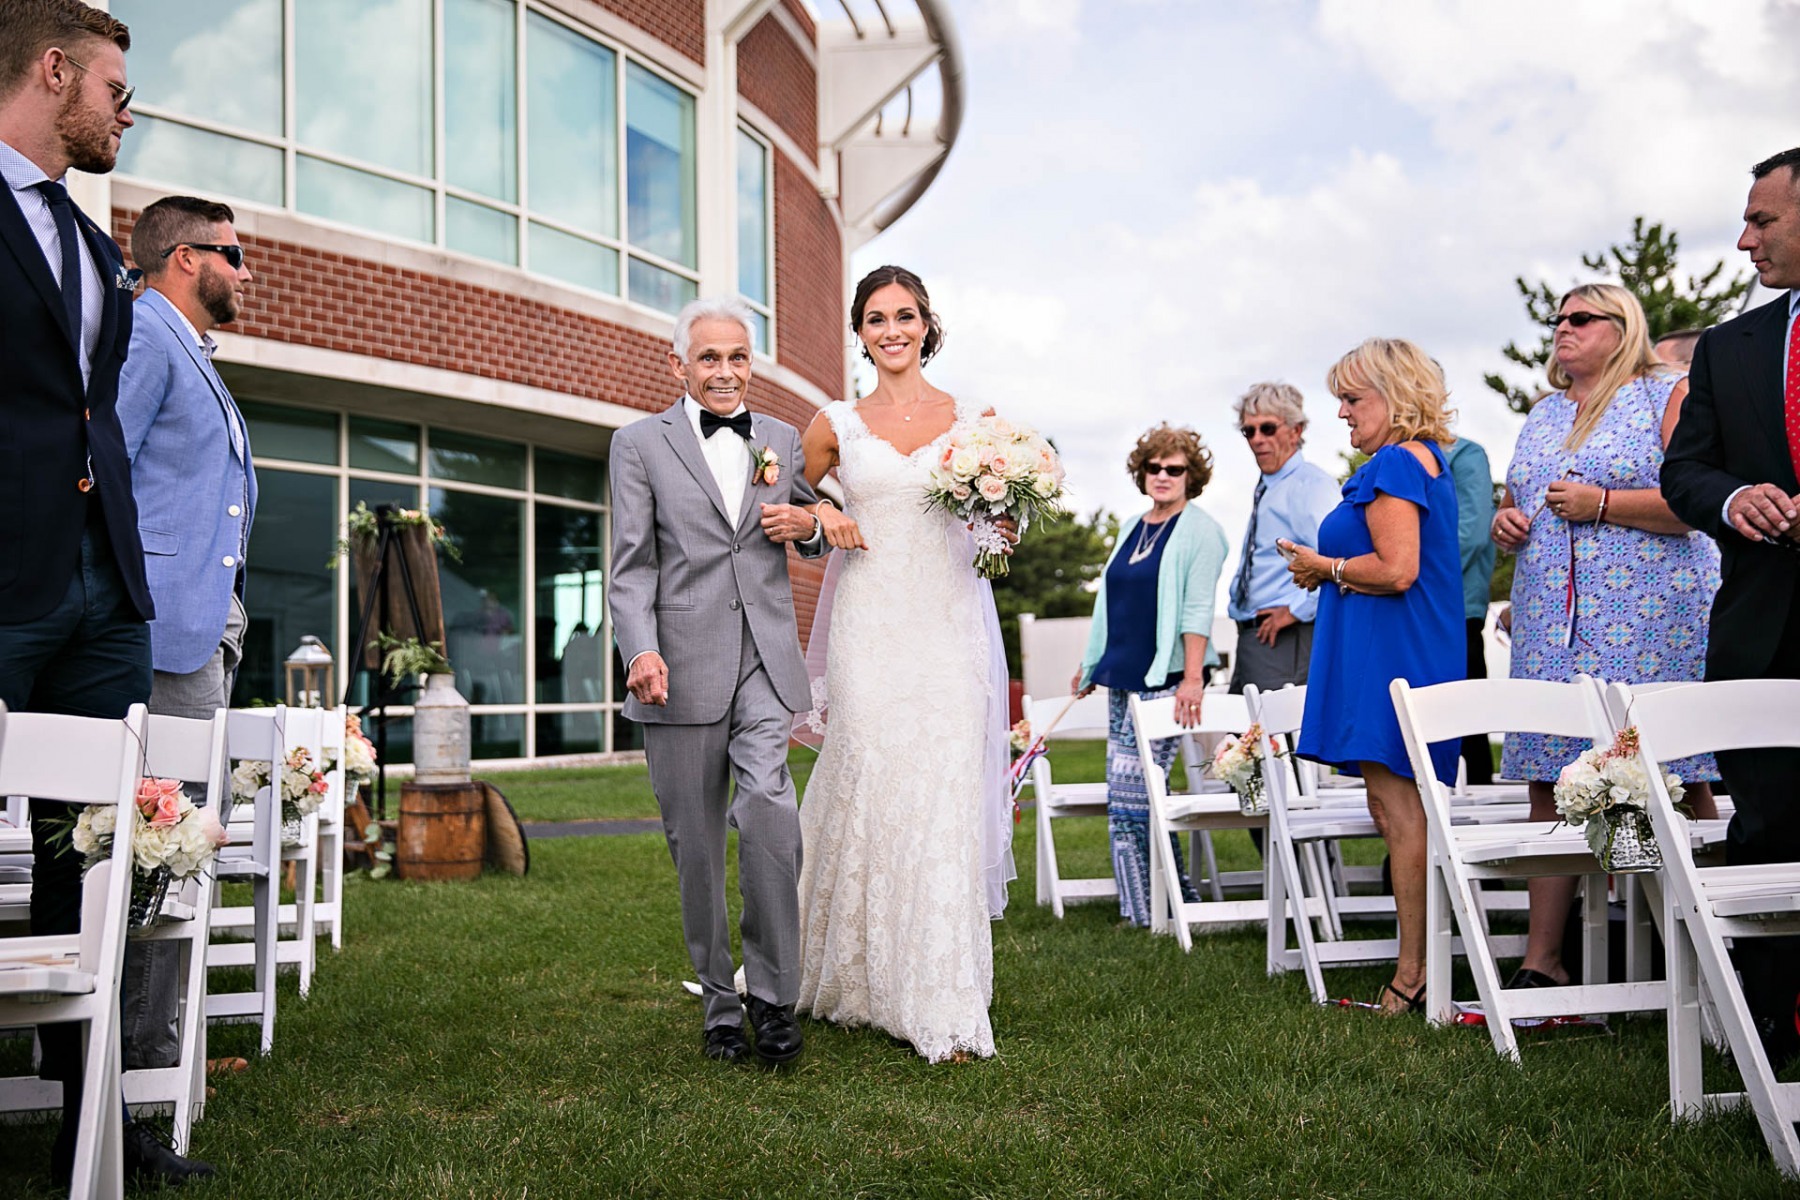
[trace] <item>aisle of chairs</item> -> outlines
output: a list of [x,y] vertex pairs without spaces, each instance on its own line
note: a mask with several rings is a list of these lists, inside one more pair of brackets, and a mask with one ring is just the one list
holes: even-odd
[[[344,918],[341,861],[346,800],[344,749],[346,710],[282,707],[217,712],[211,721],[149,715],[140,704],[123,721],[0,711],[0,1006],[0,1037],[34,1038],[34,1025],[51,1021],[80,1022],[85,1070],[72,1196],[112,1197],[122,1192],[122,1099],[135,1115],[169,1113],[176,1151],[187,1153],[193,1124],[205,1115],[208,1024],[231,1021],[256,1025],[261,1056],[275,1049],[278,970],[293,967],[305,999],[317,968],[317,938],[341,947]],[[29,796],[41,804],[113,806],[117,813],[110,856],[89,869],[82,881],[82,932],[64,937],[25,936],[31,885]],[[141,826],[137,801],[140,779],[179,779],[191,801],[219,813],[230,836],[206,875],[169,888],[153,916],[132,921],[133,852]],[[179,948],[178,1048],[173,1064],[124,1070],[121,1054],[121,984],[127,943],[165,943]],[[279,796],[283,764],[299,749],[323,771],[324,789],[317,811],[284,824]],[[61,1085],[32,1075],[0,1079],[0,1122],[25,1120],[62,1108]],[[233,765],[262,764],[270,781],[251,798],[232,804]],[[249,884],[249,904],[225,903],[224,883]],[[284,875],[292,871],[291,898],[283,902]],[[248,976],[248,990],[222,990]]]
[[[1677,1123],[1726,1107],[1749,1105],[1782,1174],[1800,1179],[1800,1084],[1779,1083],[1749,1015],[1730,951],[1740,940],[1800,934],[1800,864],[1721,866],[1731,803],[1720,796],[1717,819],[1689,819],[1672,805],[1658,764],[1718,750],[1800,747],[1800,680],[1621,685],[1583,677],[1565,684],[1492,678],[1415,688],[1397,680],[1391,694],[1421,791],[1429,834],[1425,1014],[1435,1024],[1479,1025],[1503,1060],[1520,1060],[1520,1029],[1549,1019],[1660,1012],[1668,1025],[1670,1112]],[[1327,971],[1395,961],[1392,899],[1369,886],[1371,869],[1346,865],[1344,844],[1379,837],[1360,787],[1294,755],[1305,705],[1305,687],[1239,697],[1209,690],[1197,730],[1176,725],[1170,700],[1131,701],[1152,816],[1154,928],[1190,951],[1196,930],[1263,926],[1269,975],[1299,972],[1314,1003],[1331,1005]],[[1531,822],[1521,781],[1473,789],[1435,779],[1427,750],[1430,744],[1509,732],[1550,733],[1608,745],[1627,725],[1637,729],[1639,763],[1651,783],[1649,814],[1664,860],[1654,872],[1608,875],[1579,830],[1556,821]],[[1579,878],[1580,982],[1568,986],[1506,989],[1498,963],[1523,954],[1524,935],[1495,928],[1500,913],[1522,930],[1526,880],[1554,874]],[[1022,622],[1027,719],[1051,740],[1106,737],[1105,701],[1097,694],[1070,705],[1067,688],[1069,649],[1082,644],[1084,620]],[[1033,763],[1038,901],[1063,919],[1068,904],[1117,901],[1111,878],[1070,878],[1055,840],[1064,818],[1106,815],[1105,784],[1059,782],[1047,755]],[[1226,828],[1258,829],[1265,870],[1222,877],[1211,868],[1211,892],[1197,903],[1181,899],[1168,832],[1192,831],[1195,863],[1212,863],[1211,831]],[[1221,783],[1204,776],[1211,743],[1254,726],[1264,732],[1259,748],[1268,812],[1245,816]],[[1707,1043],[1730,1056],[1743,1080],[1741,1092],[1707,1092],[1702,1080],[1701,1047]],[[1180,737],[1190,791],[1176,793],[1152,760],[1153,742]],[[1613,955],[1616,906],[1625,908],[1623,955]],[[1457,995],[1452,967],[1463,958],[1472,994]],[[1659,939],[1667,954],[1666,977],[1654,978],[1653,949]],[[1377,936],[1351,936],[1358,920],[1386,921]],[[1615,958],[1623,962],[1623,979],[1608,979]],[[1254,884],[1259,899],[1235,898]]]

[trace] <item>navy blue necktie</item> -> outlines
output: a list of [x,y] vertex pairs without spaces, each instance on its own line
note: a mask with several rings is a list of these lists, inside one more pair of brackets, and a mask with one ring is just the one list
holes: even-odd
[[1233,587],[1233,601],[1240,610],[1248,609],[1255,550],[1256,534],[1260,503],[1266,490],[1266,477],[1259,480],[1254,493],[1253,506],[1238,574]]
[[78,246],[79,234],[74,215],[74,205],[63,185],[55,181],[46,180],[36,185],[47,201],[57,230],[61,254],[61,274],[60,285],[70,333],[78,345],[81,341],[82,327],[81,263]]

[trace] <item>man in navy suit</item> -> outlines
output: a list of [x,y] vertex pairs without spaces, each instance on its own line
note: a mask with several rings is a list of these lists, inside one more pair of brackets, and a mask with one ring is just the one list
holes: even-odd
[[[1661,469],[1661,490],[1676,516],[1719,541],[1724,576],[1711,616],[1706,675],[1707,679],[1800,678],[1800,269],[1800,146],[1756,164],[1738,247],[1748,253],[1764,287],[1781,292],[1774,301],[1704,332],[1694,348],[1689,391]],[[1800,750],[1744,750],[1718,753],[1718,766],[1737,810],[1728,830],[1727,857],[1732,865],[1800,861]],[[1800,938],[1745,939],[1735,952],[1747,1001],[1776,1069],[1800,1053]]]
[[[0,0],[0,311],[0,362],[6,363],[0,402],[0,701],[19,710],[117,718],[151,694],[149,621],[154,611],[146,583],[124,440],[115,407],[120,369],[131,338],[131,284],[116,243],[72,203],[62,181],[69,168],[100,174],[112,170],[124,131],[132,125],[124,57],[131,40],[124,24],[75,0]],[[33,805],[34,864],[30,914],[33,933],[68,933],[80,929],[80,854],[51,840],[61,804]],[[66,1117],[51,1160],[53,1174],[66,1182],[72,1165],[81,1058],[75,1029],[65,1024],[40,1027],[43,1076],[62,1081]],[[176,1156],[135,1123],[126,1129],[125,1160],[132,1174],[178,1182],[211,1169]]]
[[[131,465],[147,579],[156,610],[150,629],[154,681],[148,708],[154,713],[205,720],[227,705],[245,635],[244,560],[257,492],[245,421],[212,364],[214,327],[235,321],[251,275],[232,224],[235,214],[224,204],[182,195],[154,201],[140,214],[131,235],[132,257],[149,284],[134,309],[130,352],[120,377],[118,412]],[[128,946],[123,1017],[126,1067],[167,1068],[178,1061],[179,946],[152,942]]]

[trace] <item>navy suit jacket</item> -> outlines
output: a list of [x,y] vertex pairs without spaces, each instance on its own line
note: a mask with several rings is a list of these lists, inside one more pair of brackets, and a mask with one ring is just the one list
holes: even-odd
[[1690,370],[1690,390],[1666,453],[1660,479],[1663,495],[1677,517],[1716,538],[1722,553],[1722,582],[1712,613],[1707,654],[1707,679],[1757,678],[1766,674],[1788,625],[1799,620],[1800,552],[1746,539],[1722,519],[1721,508],[1732,492],[1745,485],[1772,483],[1792,497],[1800,488],[1784,429],[1782,369],[1790,297],[1784,292],[1777,300],[1708,330],[1699,338]]
[[[117,245],[98,225],[77,210],[79,228],[102,278],[102,321],[87,386],[83,388],[78,355],[79,330],[70,329],[60,293],[48,263],[9,188],[0,185],[0,532],[0,623],[24,623],[44,616],[63,599],[80,562],[80,547],[91,504],[99,503],[130,601],[141,618],[155,614],[145,576],[128,460],[115,406],[120,372],[131,339],[131,291],[123,286],[123,257]],[[90,461],[96,488],[84,492]]]
[[228,621],[232,593],[243,594],[243,551],[254,512],[256,485],[246,429],[240,457],[231,430],[245,425],[231,396],[208,363],[181,315],[163,294],[151,287],[136,304],[128,358],[120,378],[118,411],[130,459],[147,577],[157,612],[150,629],[155,670],[183,675],[201,669],[217,649]]

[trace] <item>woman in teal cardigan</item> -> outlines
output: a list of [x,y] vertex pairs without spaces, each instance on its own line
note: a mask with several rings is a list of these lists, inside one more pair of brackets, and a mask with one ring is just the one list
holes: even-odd
[[[1176,717],[1185,727],[1198,723],[1208,674],[1218,661],[1209,644],[1217,588],[1229,544],[1218,523],[1191,501],[1200,495],[1212,475],[1211,456],[1193,430],[1163,424],[1142,435],[1128,460],[1127,470],[1152,503],[1150,512],[1125,524],[1104,571],[1096,599],[1089,643],[1072,689],[1084,696],[1100,685],[1109,689],[1108,802],[1112,856],[1123,918],[1136,926],[1150,925],[1148,798],[1128,701],[1132,693],[1149,700],[1174,694]],[[1165,778],[1178,747],[1176,738],[1156,743],[1154,757]],[[1177,841],[1175,851],[1183,899],[1197,900]]]

